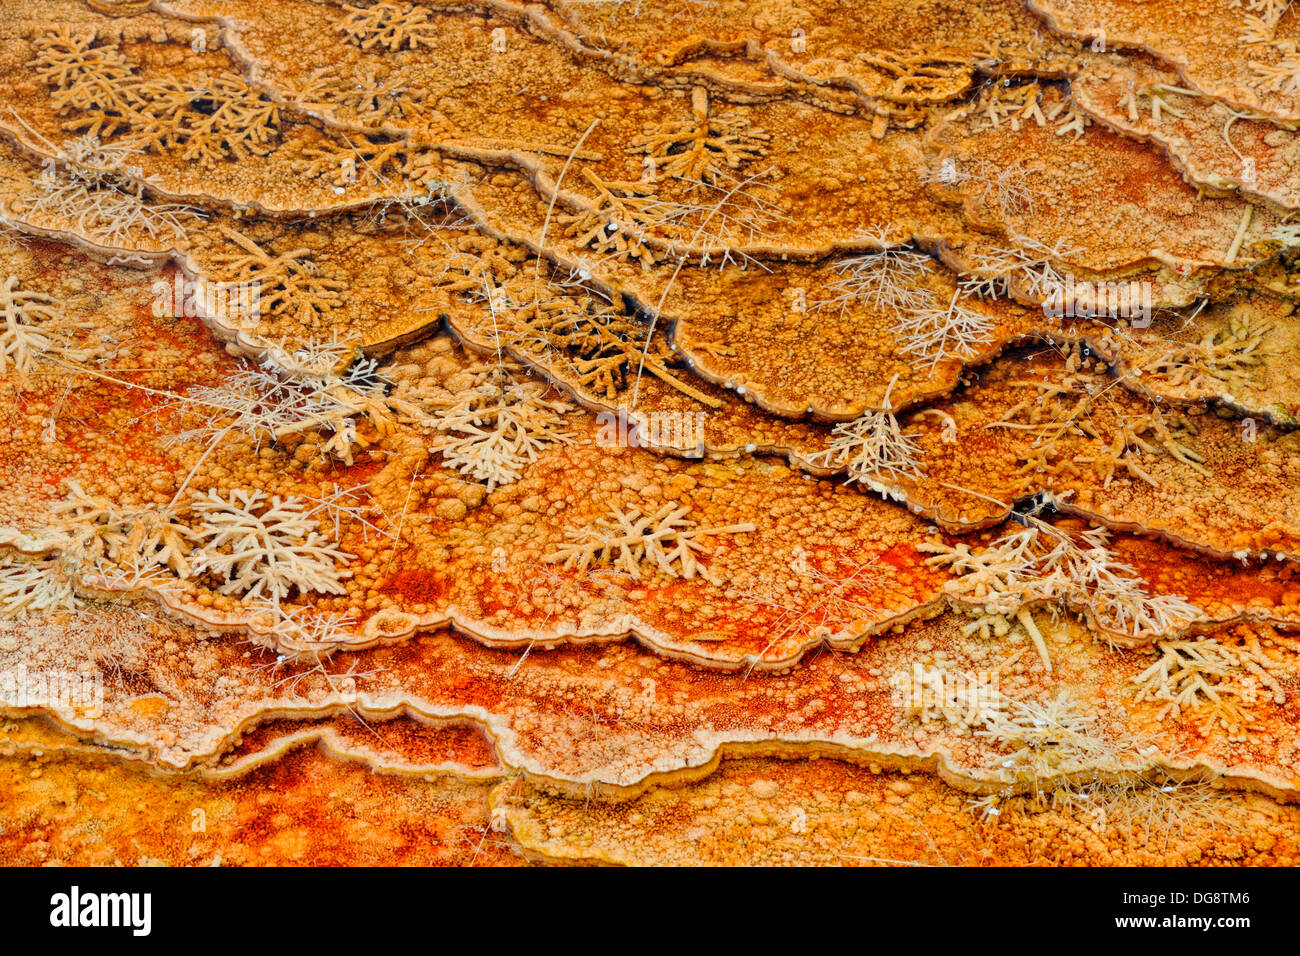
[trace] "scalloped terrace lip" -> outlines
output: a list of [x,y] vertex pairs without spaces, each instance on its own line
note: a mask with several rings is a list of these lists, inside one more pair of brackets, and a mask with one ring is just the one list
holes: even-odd
[[[390,851],[406,862],[774,862],[1027,860],[1028,845],[1061,862],[1287,862],[1297,851],[1300,499],[1294,200],[1282,175],[1296,132],[1284,102],[1299,15],[1273,0],[1195,10],[1185,45],[1161,35],[1173,1],[1107,0],[964,0],[937,13],[902,0],[869,4],[483,2],[456,9],[401,2],[55,0],[39,19],[6,18],[0,92],[0,784],[0,859],[22,862],[373,862]],[[1210,63],[1199,30],[1227,28],[1240,63]],[[59,919],[113,917],[74,885]],[[118,918],[149,933],[147,909]]]

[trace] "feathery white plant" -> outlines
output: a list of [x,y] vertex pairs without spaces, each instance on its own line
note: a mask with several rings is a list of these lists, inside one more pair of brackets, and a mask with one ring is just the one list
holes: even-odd
[[1048,298],[1065,287],[1065,278],[1056,268],[1054,263],[1080,251],[1076,248],[1066,246],[1063,238],[1050,246],[1030,237],[1012,234],[1014,248],[1006,249],[998,248],[973,250],[967,257],[968,272],[960,279],[960,286],[965,293],[983,298],[994,298],[1011,294],[1013,283],[1025,294],[1036,300]]
[[151,240],[169,240],[184,235],[184,216],[201,216],[201,210],[183,204],[153,203],[146,201],[143,190],[143,173],[131,163],[139,151],[127,146],[103,144],[94,134],[86,134],[73,140],[57,151],[57,162],[50,163],[36,182],[36,191],[27,197],[23,215],[54,224],[69,223],[89,239],[114,246],[128,244],[133,238],[144,236]]
[[1286,702],[1286,691],[1275,673],[1283,666],[1266,656],[1255,641],[1240,645],[1222,643],[1215,638],[1160,641],[1156,647],[1158,658],[1151,666],[1132,679],[1134,700],[1163,704],[1158,718],[1177,717],[1183,712],[1206,711],[1233,730],[1248,722],[1243,706],[1253,704],[1263,696],[1280,705]]
[[502,365],[481,370],[474,385],[458,393],[450,406],[431,412],[432,424],[439,434],[433,441],[433,448],[440,452],[446,464],[460,473],[487,485],[488,490],[517,481],[528,464],[534,461],[547,446],[557,443],[570,444],[572,435],[564,429],[564,417],[573,407],[560,400],[547,398],[548,385],[521,377],[513,367]]
[[74,610],[79,605],[71,581],[65,572],[58,557],[34,558],[10,552],[0,555],[0,617],[8,618],[30,613],[46,613]]
[[355,635],[356,619],[352,612],[326,612],[313,607],[284,605],[269,597],[256,597],[244,602],[251,612],[250,623],[257,629],[271,632],[281,644],[291,644],[301,653],[305,650],[326,650],[345,642]]
[[79,562],[102,569],[114,564],[126,567],[165,567],[182,577],[188,577],[191,571],[188,559],[193,534],[189,528],[179,521],[171,509],[126,509],[104,497],[88,495],[77,481],[68,481],[69,497],[54,506],[55,526],[67,539],[66,551],[77,556]]
[[324,449],[350,464],[355,440],[355,416],[366,415],[381,426],[390,420],[390,411],[384,399],[388,381],[379,374],[375,360],[358,357],[355,346],[337,343],[311,343],[291,351],[282,347],[272,347],[260,363],[249,365],[226,377],[220,385],[193,388],[179,401],[188,408],[204,415],[201,426],[180,434],[181,439],[214,440],[232,430],[247,434],[258,444],[280,441],[293,434],[318,429],[332,434]]
[[960,286],[954,293],[947,308],[937,304],[900,313],[897,328],[900,338],[900,353],[905,354],[916,354],[922,361],[929,360],[932,370],[939,362],[950,359],[967,359],[979,354],[980,345],[989,345],[994,322],[990,316],[962,305],[960,301],[961,291]]
[[280,373],[271,365],[260,364],[237,370],[226,377],[220,385],[195,387],[185,394],[184,404],[207,413],[204,424],[182,434],[181,438],[208,438],[229,429],[254,437],[258,444],[276,441],[296,432],[312,427],[327,428],[337,420],[340,406],[327,392]]
[[190,508],[202,521],[195,533],[198,542],[193,553],[195,575],[211,573],[220,579],[219,591],[252,599],[263,597],[277,604],[293,591],[345,594],[342,579],[348,575],[338,566],[352,558],[320,531],[301,500],[293,497],[285,499],[258,491],[235,489],[225,498],[212,489],[205,494],[196,496]]
[[1022,516],[1029,526],[1000,538],[976,553],[966,541],[955,545],[923,544],[920,549],[936,555],[926,561],[932,566],[946,566],[959,577],[947,586],[948,592],[997,614],[1020,613],[1033,603],[1063,604],[1074,610],[1085,610],[1101,629],[1131,637],[1174,634],[1201,615],[1201,610],[1177,595],[1149,595],[1134,568],[1120,561],[1109,548],[1106,529],[1092,528],[1074,537],[1062,532],[1047,522],[1033,516]]
[[763,182],[771,170],[764,170],[741,180],[719,171],[711,181],[686,180],[689,190],[700,198],[671,200],[653,198],[645,201],[640,210],[644,223],[654,234],[664,236],[668,255],[683,262],[698,255],[698,266],[706,269],[716,255],[719,270],[730,264],[756,265],[769,272],[767,265],[736,247],[767,239],[772,227],[789,220],[778,204],[760,195],[759,189],[772,189]]
[[569,539],[544,560],[584,570],[593,564],[611,566],[638,579],[642,577],[644,563],[671,577],[693,578],[699,576],[715,585],[721,584],[719,578],[698,560],[711,550],[696,539],[700,536],[752,532],[757,528],[751,523],[701,529],[688,516],[691,508],[672,500],[652,513],[643,512],[639,506],[612,508],[608,514],[587,527],[568,531]]
[[1112,755],[1115,749],[1094,730],[1096,718],[1082,712],[1067,691],[1044,703],[1010,699],[1003,708],[991,711],[985,727],[975,733],[1014,750],[1001,766],[1017,774],[1027,773],[1036,778],[1044,778],[1094,766],[1097,760]]
[[1269,23],[1275,25],[1292,5],[1293,0],[1233,0],[1232,5],[1237,8],[1243,8],[1251,13],[1257,14],[1260,18]]
[[56,320],[58,316],[57,304],[53,298],[47,295],[19,288],[19,278],[10,274],[0,286],[0,310],[4,324],[0,331],[0,374],[7,373],[11,365],[20,376],[31,372],[37,358],[54,347],[55,342],[45,325]]
[[[861,303],[880,311],[894,313],[898,354],[917,356],[917,365],[929,362],[932,370],[941,360],[973,358],[990,340],[994,322],[993,317],[962,304],[962,295],[982,286],[968,286],[968,278],[959,282],[948,305],[944,306],[935,292],[921,283],[934,261],[923,253],[906,247],[888,245],[885,227],[859,236],[880,246],[877,250],[841,259],[834,267],[842,277],[824,287],[829,296],[813,303],[814,308],[838,307],[842,313],[852,304]],[[1001,279],[989,281],[995,286]]]
[[1013,214],[1022,213],[1032,216],[1034,190],[1025,184],[1030,171],[1019,167],[1008,167],[998,171],[990,161],[980,159],[967,162],[959,167],[955,158],[949,157],[942,160],[938,167],[927,171],[922,177],[922,182],[940,185],[950,189],[968,186],[980,204],[999,213],[1004,219]]
[[303,497],[304,504],[310,506],[306,513],[309,518],[321,513],[333,527],[333,536],[336,541],[340,538],[343,523],[347,521],[356,522],[360,527],[364,538],[368,543],[371,532],[394,541],[398,538],[393,532],[382,529],[369,520],[366,515],[376,510],[373,505],[366,505],[355,490],[333,484],[331,492],[315,497]]
[[1047,807],[1079,816],[1094,832],[1109,831],[1131,838],[1138,834],[1146,845],[1158,834],[1169,835],[1203,830],[1211,822],[1220,826],[1228,803],[1208,781],[1173,781],[1153,773],[1152,741],[1126,734],[1111,739],[1098,728],[1096,718],[1083,712],[1079,703],[1063,693],[1043,703],[1013,700],[1007,708],[995,714],[977,734],[1013,750],[988,770],[1008,783],[1006,790],[971,801],[970,807],[988,823],[1015,806],[1030,811]]
[[893,412],[890,396],[898,376],[894,376],[886,390],[881,410],[868,412],[853,421],[839,424],[833,429],[831,443],[825,450],[809,457],[810,464],[822,467],[847,468],[849,482],[858,481],[884,493],[895,493],[883,485],[882,481],[895,482],[923,477],[922,450],[915,440],[915,433],[905,433]]
[[878,310],[891,310],[909,311],[934,305],[934,293],[919,284],[932,263],[930,257],[918,251],[902,246],[890,246],[884,242],[882,231],[876,234],[865,234],[862,238],[879,243],[879,249],[844,258],[833,266],[841,277],[824,288],[832,297],[813,303],[814,308],[838,307],[842,313],[850,304],[861,303]]
[[1300,247],[1300,223],[1284,223],[1276,227],[1270,238],[1289,248]]

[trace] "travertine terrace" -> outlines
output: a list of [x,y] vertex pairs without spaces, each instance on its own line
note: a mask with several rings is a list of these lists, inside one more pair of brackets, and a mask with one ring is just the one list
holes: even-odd
[[1300,862],[1300,316],[1300,9],[1266,0],[890,0],[398,0],[0,0],[0,862],[12,864],[1280,864]]

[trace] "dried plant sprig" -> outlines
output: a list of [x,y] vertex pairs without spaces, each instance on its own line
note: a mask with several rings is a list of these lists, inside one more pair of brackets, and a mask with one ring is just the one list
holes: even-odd
[[1068,534],[1039,518],[1025,514],[1026,528],[1001,537],[978,552],[969,543],[920,545],[920,549],[936,555],[926,560],[931,566],[946,567],[958,577],[945,587],[948,592],[997,614],[1015,614],[1035,604],[1055,605],[1085,613],[1101,629],[1130,638],[1172,636],[1200,617],[1202,610],[1177,595],[1150,595],[1134,568],[1123,562],[1109,549],[1106,530],[1094,528],[1077,535]]
[[535,460],[550,444],[570,444],[574,436],[564,429],[564,416],[574,408],[566,402],[547,397],[549,386],[526,378],[518,367],[503,364],[480,369],[472,386],[456,394],[452,405],[431,411],[431,423],[437,434],[432,443],[447,465],[464,475],[487,485],[489,491],[518,480],[526,466]]
[[632,141],[631,152],[644,154],[655,160],[657,173],[696,182],[712,182],[725,170],[736,170],[764,155],[771,138],[769,133],[754,126],[741,116],[711,114],[707,91],[700,86],[692,91],[691,115],[688,119],[671,121],[648,127],[643,136]]
[[814,466],[847,468],[849,482],[858,481],[887,494],[902,496],[900,491],[893,486],[900,482],[922,478],[924,474],[922,463],[923,453],[913,433],[905,433],[894,413],[890,396],[897,379],[895,375],[885,392],[882,409],[868,412],[853,421],[839,424],[833,429],[831,442],[827,449],[809,458]]
[[379,47],[395,52],[404,48],[414,50],[424,46],[431,46],[436,36],[436,27],[431,20],[427,8],[410,3],[389,3],[385,2],[366,7],[344,5],[346,15],[338,21],[335,28],[363,50],[370,50]]
[[671,577],[692,578],[699,576],[715,585],[720,585],[720,577],[699,561],[700,557],[710,554],[712,550],[697,539],[703,536],[752,532],[757,528],[751,523],[700,529],[688,515],[692,509],[673,501],[666,503],[653,512],[643,512],[640,506],[614,507],[607,516],[597,519],[594,524],[568,532],[569,540],[544,560],[551,563],[561,562],[566,567],[585,569],[593,565],[611,566],[637,579],[642,578],[645,564]]
[[349,575],[340,566],[352,558],[319,530],[303,500],[236,488],[224,496],[211,488],[206,494],[196,494],[190,507],[201,523],[195,530],[197,544],[193,553],[195,575],[212,574],[219,580],[218,591],[248,599],[263,597],[277,604],[294,591],[345,594],[343,579]]

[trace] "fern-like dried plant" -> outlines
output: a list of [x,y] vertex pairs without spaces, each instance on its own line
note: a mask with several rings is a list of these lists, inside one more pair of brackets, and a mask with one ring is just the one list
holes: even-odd
[[189,577],[192,569],[188,558],[195,535],[170,509],[126,509],[104,497],[89,495],[76,481],[68,481],[68,498],[54,506],[55,527],[69,539],[65,549],[82,566],[98,569],[110,564],[143,568],[166,567],[180,577]]
[[672,121],[647,128],[642,136],[632,142],[631,151],[649,156],[655,163],[656,173],[697,182],[712,182],[725,170],[736,170],[765,153],[771,137],[769,133],[754,126],[741,116],[711,115],[707,90],[698,87],[693,90],[691,115],[688,119]]
[[849,482],[861,482],[878,490],[891,492],[882,482],[892,483],[923,477],[922,452],[912,433],[905,433],[893,411],[890,397],[897,375],[886,390],[881,411],[869,411],[853,421],[839,424],[833,429],[831,442],[826,449],[810,458],[812,464],[824,467],[847,468]]
[[368,7],[344,5],[345,15],[336,25],[336,29],[363,50],[381,48],[394,52],[403,49],[413,50],[432,45],[437,30],[425,8],[411,3],[379,3]]
[[747,523],[711,528],[699,528],[688,516],[691,508],[675,501],[664,504],[654,512],[646,513],[638,506],[613,508],[607,516],[600,518],[593,524],[569,533],[569,541],[559,547],[546,561],[584,570],[593,565],[611,566],[636,578],[642,578],[644,565],[671,577],[692,578],[699,576],[715,585],[721,585],[719,577],[699,561],[700,557],[710,554],[710,549],[696,538],[707,535],[746,533],[754,531],[755,525]]
[[195,532],[194,575],[212,574],[218,581],[218,589],[225,594],[236,594],[245,599],[265,598],[277,604],[294,592],[346,593],[342,581],[348,574],[339,566],[352,558],[321,532],[301,500],[237,488],[224,497],[212,488],[205,494],[196,495],[190,507],[201,522]]
[[315,328],[323,317],[343,304],[347,284],[322,275],[308,248],[296,248],[280,253],[268,252],[245,234],[224,225],[221,230],[236,250],[214,253],[208,261],[211,269],[220,277],[218,281],[228,286],[250,284],[257,288],[261,315],[283,315],[292,318],[308,328]]
[[548,385],[525,378],[517,367],[502,365],[478,369],[473,386],[456,394],[452,405],[432,411],[432,423],[438,434],[432,443],[447,465],[464,475],[487,485],[489,491],[518,480],[526,466],[535,460],[547,446],[572,443],[572,435],[564,429],[564,415],[574,409],[568,403],[547,397]]
[[1174,635],[1200,616],[1202,610],[1176,595],[1149,595],[1142,580],[1108,548],[1107,531],[1096,527],[1076,536],[1065,533],[1038,517],[1022,516],[1028,527],[1002,537],[978,552],[969,543],[921,545],[921,549],[936,555],[926,561],[932,566],[949,568],[957,577],[946,590],[995,614],[1018,614],[1041,654],[1046,659],[1045,644],[1024,609],[1034,604],[1058,604],[1087,614],[1098,628],[1131,638]]
[[11,552],[0,555],[0,617],[9,618],[33,613],[42,614],[75,610],[79,603],[71,581],[58,557],[33,558]]
[[182,204],[152,202],[145,199],[143,173],[132,161],[139,155],[135,148],[121,144],[105,145],[94,133],[86,133],[58,150],[58,160],[37,179],[35,190],[24,197],[24,218],[52,228],[72,229],[88,239],[111,247],[126,246],[137,240],[176,241],[185,234],[185,218],[201,215],[201,211]]

